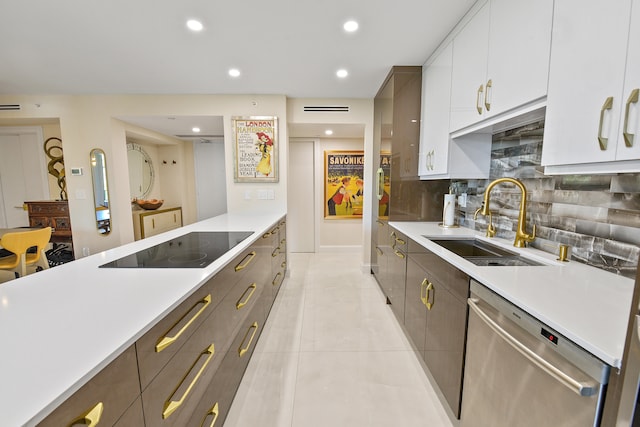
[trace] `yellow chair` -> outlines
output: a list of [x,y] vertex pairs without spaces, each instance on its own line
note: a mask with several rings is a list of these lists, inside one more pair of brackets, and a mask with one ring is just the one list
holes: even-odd
[[[0,269],[13,271],[21,277],[27,275],[27,266],[38,266],[44,269],[48,269],[49,267],[45,252],[51,236],[51,227],[20,232],[11,232],[4,234],[0,240],[0,246],[14,254],[8,257],[0,258]],[[27,253],[27,250],[32,247],[36,247],[36,253]]]

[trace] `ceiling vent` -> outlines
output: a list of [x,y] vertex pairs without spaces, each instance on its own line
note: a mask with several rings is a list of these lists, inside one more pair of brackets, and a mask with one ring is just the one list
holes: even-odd
[[326,112],[330,113],[337,112],[344,112],[348,113],[349,111],[349,106],[303,106],[304,112]]
[[21,110],[21,105],[19,104],[0,104],[0,111],[17,111]]

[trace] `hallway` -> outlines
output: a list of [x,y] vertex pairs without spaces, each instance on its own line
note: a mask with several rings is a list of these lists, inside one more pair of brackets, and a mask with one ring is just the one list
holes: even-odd
[[361,273],[360,252],[343,253],[292,253],[289,260],[289,276],[285,279],[225,423],[226,427],[338,427],[342,426],[361,427],[415,426],[450,427],[451,423],[393,314],[372,275]]

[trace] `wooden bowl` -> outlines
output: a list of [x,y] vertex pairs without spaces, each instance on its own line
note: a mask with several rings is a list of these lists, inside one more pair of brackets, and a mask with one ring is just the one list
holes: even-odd
[[140,199],[136,200],[136,202],[139,206],[146,210],[153,210],[157,209],[162,206],[164,200],[154,199],[147,200]]

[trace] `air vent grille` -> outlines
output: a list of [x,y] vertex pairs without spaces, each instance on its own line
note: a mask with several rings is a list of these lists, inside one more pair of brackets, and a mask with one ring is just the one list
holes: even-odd
[[349,111],[349,106],[304,106],[304,112],[344,112],[348,113]]
[[21,110],[21,105],[19,104],[0,104],[0,111],[16,111]]

